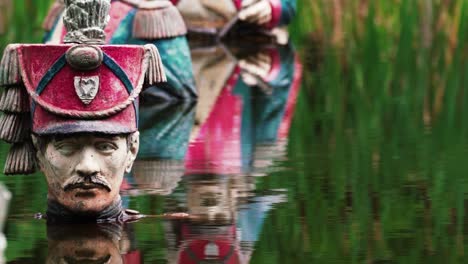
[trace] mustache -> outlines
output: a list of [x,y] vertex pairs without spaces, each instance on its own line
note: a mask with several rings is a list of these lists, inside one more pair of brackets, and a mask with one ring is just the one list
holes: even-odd
[[105,189],[109,192],[111,192],[111,186],[106,179],[106,178],[98,174],[97,175],[93,175],[85,177],[81,176],[74,176],[69,179],[64,183],[62,187],[63,187],[64,191],[69,191],[78,188],[85,189],[89,189],[95,187],[100,187]]

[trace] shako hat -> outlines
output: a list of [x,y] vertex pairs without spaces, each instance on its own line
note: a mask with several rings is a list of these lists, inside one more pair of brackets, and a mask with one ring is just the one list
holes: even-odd
[[0,139],[13,144],[8,155],[4,170],[4,174],[24,174],[33,173],[35,168],[34,150],[30,138],[31,132],[40,136],[62,134],[85,133],[125,134],[138,131],[138,97],[144,86],[166,81],[161,59],[155,45],[135,46],[116,46],[102,45],[105,40],[104,28],[109,18],[110,0],[65,0],[66,7],[64,22],[67,28],[66,45],[41,45],[12,44],[6,47],[0,66],[0,85],[5,88],[0,100],[0,110],[4,113],[0,118]]

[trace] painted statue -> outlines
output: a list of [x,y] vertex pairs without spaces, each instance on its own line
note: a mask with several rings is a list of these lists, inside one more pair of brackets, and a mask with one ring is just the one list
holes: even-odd
[[122,209],[119,190],[125,173],[130,172],[139,148],[138,115],[138,98],[145,86],[158,84],[166,80],[158,50],[154,45],[134,46],[105,46],[105,28],[109,18],[108,13],[111,6],[109,0],[67,0],[64,16],[64,23],[68,30],[64,38],[66,44],[56,45],[37,45],[11,44],[6,48],[0,67],[0,86],[5,88],[0,99],[0,110],[4,112],[0,119],[0,139],[12,144],[4,169],[5,174],[24,174],[33,173],[37,167],[44,173],[48,184],[47,222],[126,220],[134,217],[133,213]]
[[[105,29],[106,36],[105,43],[121,45],[126,44],[138,45],[153,44],[158,48],[164,67],[167,78],[167,82],[149,88],[144,91],[144,96],[156,98],[160,101],[190,101],[195,99],[197,95],[192,69],[189,48],[185,35],[187,31],[183,20],[178,11],[170,1],[162,0],[155,1],[139,0],[111,0],[110,19]],[[45,43],[52,44],[62,43],[67,33],[62,21],[64,6],[63,0],[57,0],[52,7],[44,23],[44,27],[48,32],[45,37]]]
[[244,22],[253,25],[266,29],[270,29],[287,25],[292,21],[296,11],[296,0],[173,0],[183,16],[190,31],[206,33],[211,33],[225,35],[227,31],[238,21]]

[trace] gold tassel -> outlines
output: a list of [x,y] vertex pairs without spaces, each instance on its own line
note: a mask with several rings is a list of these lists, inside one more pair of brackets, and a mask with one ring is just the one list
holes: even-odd
[[17,44],[9,44],[6,48],[2,59],[0,65],[0,86],[9,86],[19,84],[21,83],[21,76],[19,64],[18,54],[17,50],[18,46]]
[[4,174],[9,175],[27,174],[31,174],[35,172],[36,167],[35,150],[31,141],[29,140],[22,143],[13,144],[8,154],[5,164],[4,170]]
[[62,0],[56,0],[50,9],[46,17],[42,26],[44,30],[49,31],[53,28],[59,17],[63,12],[65,9],[65,5]]
[[11,113],[24,113],[29,112],[29,104],[27,92],[25,91],[25,87],[19,86],[12,86],[5,89],[0,97],[0,111]]
[[146,80],[149,85],[152,85],[157,83],[166,82],[167,80],[165,73],[163,64],[158,50],[156,46],[152,44],[146,44],[145,47],[147,55],[146,54],[148,61],[148,67],[146,75]]
[[27,138],[30,132],[30,117],[29,113],[20,114],[16,114],[4,113],[0,118],[0,139],[1,139],[9,143],[18,143],[24,141],[25,138]]
[[181,36],[187,34],[187,29],[184,21],[178,9],[168,1],[141,1],[138,6],[138,10],[135,15],[133,26],[133,37],[140,39],[151,39],[151,40]]

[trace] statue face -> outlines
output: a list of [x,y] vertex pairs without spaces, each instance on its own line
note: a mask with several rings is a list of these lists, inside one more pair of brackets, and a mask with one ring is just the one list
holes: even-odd
[[139,133],[136,132],[128,136],[116,136],[87,134],[56,137],[40,144],[40,138],[32,137],[37,150],[37,156],[40,167],[46,177],[48,184],[48,198],[57,202],[74,212],[84,212],[97,213],[107,208],[119,198],[119,190],[125,173],[130,171],[138,151],[139,139]]

